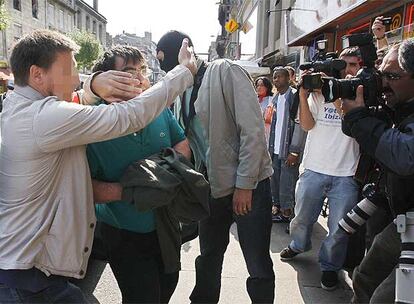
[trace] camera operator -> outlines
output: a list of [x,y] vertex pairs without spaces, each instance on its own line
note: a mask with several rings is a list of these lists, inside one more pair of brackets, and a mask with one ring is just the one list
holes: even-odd
[[[387,123],[375,117],[364,104],[363,93],[363,86],[358,87],[355,101],[343,100],[342,109],[345,114],[343,121],[343,129],[344,133],[356,139],[362,149],[380,163],[385,173],[386,191],[394,218],[397,214],[403,214],[414,208],[414,57],[414,39],[408,39],[400,45],[392,47],[384,59],[380,69],[383,79],[383,91],[387,106],[393,109],[393,117],[394,127],[390,128]],[[355,269],[353,277],[354,303],[393,303],[395,298],[395,269],[398,264],[401,248],[401,241],[395,224],[391,223],[376,237],[372,246],[360,265]]]
[[[310,250],[313,224],[317,221],[323,205],[324,199],[328,198],[330,208],[328,224],[329,228],[329,233],[322,243],[319,255],[319,260],[322,273],[321,280],[321,286],[326,290],[334,290],[338,283],[338,272],[342,267],[346,253],[348,237],[342,233],[336,233],[339,228],[337,224],[342,217],[354,206],[357,201],[359,188],[353,177],[357,166],[359,155],[359,148],[355,140],[343,134],[341,130],[341,117],[338,111],[339,106],[332,103],[325,103],[325,98],[319,90],[311,93],[301,85],[299,92],[299,109],[300,125],[308,134],[302,164],[304,171],[300,176],[297,183],[295,197],[296,201],[295,216],[290,225],[290,233],[292,241],[280,254],[281,260],[291,260],[299,254]],[[356,49],[346,49],[339,57],[348,63],[343,73],[341,73],[343,78],[347,74],[355,75],[359,68],[359,54]],[[309,70],[303,73],[308,74]]]

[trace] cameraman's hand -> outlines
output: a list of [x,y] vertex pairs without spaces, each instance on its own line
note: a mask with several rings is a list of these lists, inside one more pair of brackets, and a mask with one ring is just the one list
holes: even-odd
[[360,85],[357,87],[356,94],[356,98],[357,99],[353,100],[342,99],[341,109],[344,114],[345,114],[352,110],[353,109],[366,106],[365,105],[364,102],[363,91],[363,87],[364,86]]
[[381,39],[385,37],[385,34],[386,28],[382,21],[383,17],[384,16],[378,16],[373,23],[372,28],[372,32],[377,39]]
[[302,70],[300,77],[298,85],[299,89],[299,97],[302,99],[307,99],[309,95],[309,90],[304,88],[303,87],[303,78],[305,75],[309,75],[313,73],[312,72],[311,70],[304,70],[303,72]]
[[186,37],[182,42],[182,45],[179,52],[178,58],[178,62],[182,65],[186,66],[191,72],[194,76],[196,75],[197,71],[197,66],[194,54],[191,48],[188,47],[189,41]]

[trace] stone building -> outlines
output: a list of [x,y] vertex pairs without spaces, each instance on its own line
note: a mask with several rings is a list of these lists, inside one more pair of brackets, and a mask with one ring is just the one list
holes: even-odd
[[76,0],[76,28],[82,31],[86,31],[94,35],[101,44],[104,49],[108,48],[107,47],[107,38],[106,27],[107,21],[105,17],[99,13],[98,8],[98,0],[93,0],[93,7],[84,1],[80,0]]
[[77,29],[85,30],[95,35],[105,49],[107,47],[106,42],[107,37],[106,28],[107,21],[105,17],[98,12],[98,0],[94,0],[94,7],[89,6],[87,3],[81,0],[4,0],[6,9],[10,18],[10,23],[6,30],[0,32],[0,64],[7,65],[11,50],[14,44],[20,37],[37,29],[49,29],[58,31],[67,34]]

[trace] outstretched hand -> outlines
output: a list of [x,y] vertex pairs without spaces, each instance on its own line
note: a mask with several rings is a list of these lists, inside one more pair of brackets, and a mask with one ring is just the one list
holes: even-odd
[[179,53],[178,58],[178,62],[182,65],[186,66],[191,72],[195,76],[197,72],[197,66],[194,54],[192,48],[189,48],[189,40],[186,38],[184,38]]

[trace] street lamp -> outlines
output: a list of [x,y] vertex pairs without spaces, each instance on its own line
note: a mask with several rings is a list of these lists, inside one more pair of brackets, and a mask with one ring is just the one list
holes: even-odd
[[[319,14],[318,10],[312,9],[300,8],[288,6],[290,7],[282,9],[268,10],[266,11],[268,15],[268,16],[273,12],[281,12],[285,11],[290,12],[294,10],[301,11],[315,12],[316,13],[316,17],[319,22],[321,20],[321,16]],[[276,5],[278,3],[277,1]]]

